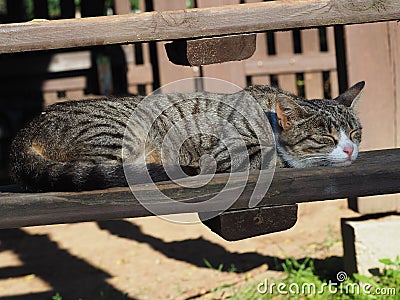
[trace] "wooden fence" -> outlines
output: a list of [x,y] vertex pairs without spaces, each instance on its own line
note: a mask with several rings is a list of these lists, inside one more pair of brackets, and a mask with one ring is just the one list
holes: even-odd
[[[4,75],[10,85],[8,96],[20,92],[16,85],[21,84],[21,97],[27,97],[27,87],[33,82],[36,95],[40,92],[49,103],[65,96],[73,97],[88,93],[98,80],[98,75],[86,74],[95,67],[99,69],[102,65],[97,59],[102,56],[111,57],[105,64],[106,72],[115,76],[122,70],[126,76],[126,89],[132,92],[149,92],[153,84],[158,81],[161,85],[178,79],[200,75],[221,78],[243,86],[249,83],[278,84],[283,88],[310,97],[337,96],[338,84],[334,34],[332,28],[318,29],[322,26],[396,20],[400,13],[399,1],[390,0],[378,3],[374,1],[349,2],[344,0],[330,1],[267,2],[238,4],[233,1],[221,2],[198,0],[199,8],[184,10],[186,2],[180,0],[169,3],[159,0],[152,3],[155,12],[77,19],[33,22],[0,26],[0,53],[11,53],[42,50],[76,48],[70,51],[52,52],[40,52],[46,64],[39,63],[41,77],[34,73],[16,77]],[[231,210],[221,215],[220,220],[228,219],[231,226],[236,226],[233,221],[254,214],[270,214],[271,205],[289,205],[292,209],[297,202],[400,192],[400,187],[398,183],[399,149],[362,154],[356,165],[346,168],[294,170],[278,170],[271,187],[276,188],[266,195],[258,208],[248,210],[245,198],[235,204]],[[33,225],[48,223],[83,221],[143,215],[143,209],[127,188],[123,189],[76,193],[23,194],[7,189],[0,195],[0,205],[3,215],[2,227]],[[256,54],[248,60],[200,67],[186,67],[174,65],[167,60],[163,43],[168,40],[219,36],[253,32],[258,33]],[[397,146],[399,133],[397,121],[399,97],[394,91],[384,95],[376,88],[377,97],[386,104],[378,107],[369,100],[363,100],[360,110],[364,126],[371,128],[377,113],[381,123],[389,122],[388,128],[393,129],[394,142],[390,146]],[[398,23],[391,23],[384,28],[388,34],[383,40],[394,53],[387,55],[377,54],[379,46],[367,51],[348,42],[347,49],[348,65],[350,71],[358,53],[351,52],[358,49],[361,54],[369,51],[378,65],[380,55],[385,57],[391,76],[383,83],[394,88],[390,91],[399,90],[398,66],[394,66],[398,58],[398,47],[393,43],[399,39]],[[255,219],[250,219],[245,232],[236,232],[236,239],[269,232],[268,228],[255,223]],[[219,175],[207,187],[211,192],[226,181],[228,175]],[[129,11],[128,1],[115,1],[115,11],[122,14]],[[315,184],[300,197],[295,182]],[[161,190],[176,192],[175,187],[163,182],[158,186]],[[364,72],[349,71],[349,80],[364,76]],[[184,199],[201,199],[198,191],[193,194],[182,194]],[[81,15],[92,16],[99,13],[89,6]],[[313,27],[314,29],[274,32],[274,30]],[[111,45],[141,42],[141,46],[127,45],[120,48]],[[88,54],[87,46],[102,46]],[[355,36],[353,28],[345,31],[348,37]],[[364,59],[359,64],[361,69],[371,62]],[[14,54],[19,56],[16,63],[22,68],[21,54]],[[35,59],[27,59],[24,64],[35,64]],[[254,180],[249,180],[247,189],[251,190]],[[50,210],[42,209],[49,203],[53,203]],[[158,42],[156,47],[142,42]],[[215,5],[234,4],[212,8],[211,3]],[[376,138],[367,132],[367,140]],[[80,62],[72,67],[70,60]],[[289,186],[287,194],[281,186]],[[200,195],[213,195],[206,191]],[[291,209],[290,216],[297,213]],[[6,65],[11,60],[3,60]],[[114,77],[114,85],[119,83]],[[157,72],[150,72],[157,67]]]

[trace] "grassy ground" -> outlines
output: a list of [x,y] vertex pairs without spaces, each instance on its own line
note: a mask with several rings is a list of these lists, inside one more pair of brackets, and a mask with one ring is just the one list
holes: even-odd
[[[259,300],[276,299],[355,299],[359,300],[368,299],[400,299],[400,259],[398,256],[395,260],[385,259],[379,260],[387,266],[381,274],[369,277],[358,274],[354,274],[350,279],[344,272],[337,273],[332,279],[332,274],[321,275],[316,268],[313,259],[307,258],[301,262],[293,258],[286,259],[282,266],[284,274],[283,278],[267,278],[258,282],[252,282],[248,279],[239,286],[233,285],[226,285],[216,288],[206,295],[200,297],[204,299]],[[52,297],[52,300],[63,300],[62,295],[57,294]],[[213,268],[207,260],[205,264]],[[222,268],[220,265],[217,270]]]
[[387,266],[381,274],[369,277],[359,274],[355,274],[348,278],[344,272],[339,272],[336,274],[327,274],[321,275],[316,268],[313,259],[306,259],[301,262],[295,259],[291,258],[286,259],[282,266],[284,273],[283,278],[266,278],[257,282],[248,282],[240,287],[234,286],[224,286],[214,290],[214,297],[210,295],[210,299],[219,299],[215,297],[218,292],[221,298],[236,300],[250,299],[254,300],[277,299],[361,299],[400,299],[400,260],[398,256],[396,260],[385,259],[379,260]]

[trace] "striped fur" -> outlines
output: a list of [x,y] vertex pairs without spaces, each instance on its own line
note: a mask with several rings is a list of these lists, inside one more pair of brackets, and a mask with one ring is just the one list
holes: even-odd
[[[146,137],[140,128],[149,117],[144,114],[140,120],[133,120],[137,127],[128,126],[128,148],[133,158],[131,166],[134,172],[145,172],[135,165],[135,159],[144,155],[153,180],[167,180],[161,157],[161,146],[163,139],[170,128],[189,116],[204,115],[203,119],[178,130],[171,138],[172,144],[179,143],[179,138],[183,135],[190,135],[191,131],[211,134],[195,134],[186,139],[179,151],[179,164],[183,167],[185,172],[191,175],[198,173],[202,157],[206,154],[216,159],[216,172],[225,172],[264,168],[266,163],[261,156],[259,140],[255,133],[256,128],[261,128],[266,116],[272,126],[279,156],[279,165],[290,167],[305,167],[317,165],[347,164],[356,158],[343,158],[338,148],[341,144],[347,152],[350,146],[355,151],[361,140],[361,127],[352,107],[363,87],[363,83],[359,83],[334,100],[316,100],[308,101],[276,88],[265,86],[254,86],[235,94],[182,94],[154,95],[159,106],[167,105],[166,109],[154,106],[154,110],[161,109],[162,113],[152,125]],[[19,133],[13,142],[11,152],[11,172],[16,182],[30,190],[38,191],[59,190],[84,190],[126,185],[122,161],[122,149],[123,139],[130,119],[136,108],[144,98],[140,96],[65,102],[49,106]],[[229,154],[227,147],[221,139],[217,138],[218,134],[229,142],[235,151],[235,141],[222,133],[212,134],[219,125],[226,127],[225,121],[234,126],[245,144],[249,160],[249,166],[241,155]],[[249,92],[256,100],[263,110],[256,110],[250,105],[243,105]],[[336,150],[338,158],[331,157]],[[221,119],[220,124],[212,121]],[[207,169],[206,163],[201,167]]]

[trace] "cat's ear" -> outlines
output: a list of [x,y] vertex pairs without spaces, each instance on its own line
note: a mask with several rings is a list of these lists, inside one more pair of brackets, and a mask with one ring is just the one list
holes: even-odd
[[365,85],[365,81],[362,81],[357,83],[341,94],[336,98],[334,100],[338,101],[341,104],[348,107],[354,107],[354,106],[360,98],[362,94],[363,89]]
[[291,129],[294,122],[298,119],[306,117],[307,113],[293,98],[283,94],[279,94],[277,97],[276,106],[275,110],[277,117],[279,126],[281,126],[285,131]]

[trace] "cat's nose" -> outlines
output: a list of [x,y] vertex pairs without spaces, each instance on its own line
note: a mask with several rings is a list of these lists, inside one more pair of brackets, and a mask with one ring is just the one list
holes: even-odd
[[351,146],[346,146],[343,148],[343,152],[347,154],[349,158],[351,157],[354,150],[354,148],[351,144]]

